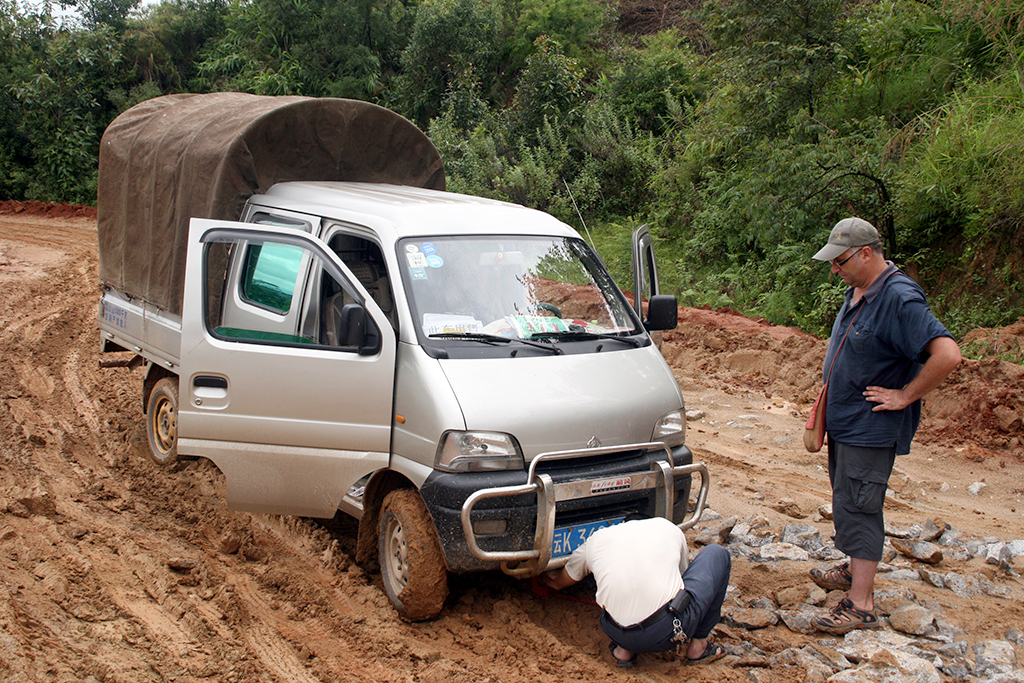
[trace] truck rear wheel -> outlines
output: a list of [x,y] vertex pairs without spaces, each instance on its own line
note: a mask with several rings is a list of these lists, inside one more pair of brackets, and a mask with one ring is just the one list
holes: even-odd
[[178,391],[177,378],[165,377],[157,381],[150,395],[147,406],[146,424],[151,457],[158,465],[169,466],[178,460],[177,446],[177,430]]
[[435,618],[440,614],[448,594],[447,570],[432,520],[418,492],[411,489],[394,490],[384,499],[379,522],[379,558],[383,582],[386,593],[402,619],[408,621],[421,621]]

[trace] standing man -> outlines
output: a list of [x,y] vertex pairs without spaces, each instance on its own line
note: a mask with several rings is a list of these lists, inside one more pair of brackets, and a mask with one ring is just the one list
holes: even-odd
[[688,663],[710,663],[727,654],[723,647],[709,642],[708,637],[720,618],[731,569],[730,554],[719,545],[706,546],[683,573],[685,540],[681,530],[668,519],[631,515],[622,523],[597,530],[571,554],[564,568],[542,574],[541,582],[557,591],[576,583],[592,572],[597,584],[596,601],[604,610],[600,618],[600,627],[611,639],[609,649],[619,667],[633,667],[637,652],[658,652],[670,650],[690,638],[686,653]]
[[835,634],[878,626],[873,599],[873,582],[884,544],[883,503],[895,456],[907,454],[920,420],[921,397],[938,386],[961,361],[959,346],[929,309],[923,289],[884,258],[879,233],[870,223],[858,218],[845,218],[834,226],[827,244],[812,257],[817,260],[831,262],[831,270],[849,286],[844,303],[834,323],[824,365],[824,374],[829,374],[825,425],[828,435],[828,461],[836,547],[850,557],[848,562],[825,571],[813,569],[810,576],[823,589],[848,591],[847,596],[827,615],[814,619],[816,629]]

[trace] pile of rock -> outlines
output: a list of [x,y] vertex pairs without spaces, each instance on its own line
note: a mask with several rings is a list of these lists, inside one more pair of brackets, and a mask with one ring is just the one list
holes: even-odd
[[[1024,662],[1018,664],[1015,645],[1024,645],[1024,635],[1017,626],[1009,626],[1004,640],[969,643],[963,628],[949,620],[942,609],[918,598],[912,587],[922,583],[949,590],[965,600],[984,594],[1018,600],[1024,595],[1018,575],[1013,568],[1014,558],[1024,557],[1024,540],[969,539],[940,520],[927,520],[906,528],[887,525],[885,553],[878,571],[887,584],[898,581],[898,586],[875,591],[875,606],[885,628],[874,631],[853,631],[841,640],[829,637],[811,640],[807,645],[768,655],[742,636],[744,632],[780,625],[796,633],[825,636],[814,629],[810,622],[845,596],[837,590],[827,594],[811,581],[779,590],[772,595],[742,596],[732,589],[723,613],[723,629],[734,637],[725,639],[737,666],[751,667],[751,680],[767,680],[766,668],[795,667],[804,670],[805,681],[927,681],[980,679],[993,683],[1024,682]],[[787,561],[805,563],[810,567],[846,559],[814,525],[790,522],[777,532],[763,514],[741,519],[725,518],[707,509],[695,531],[693,555],[701,546],[713,543],[725,546],[734,558],[756,563]],[[1006,580],[997,583],[981,573],[942,572],[938,568],[945,558],[961,562],[983,556],[986,562],[998,566]],[[832,517],[827,505],[818,511],[824,520]]]

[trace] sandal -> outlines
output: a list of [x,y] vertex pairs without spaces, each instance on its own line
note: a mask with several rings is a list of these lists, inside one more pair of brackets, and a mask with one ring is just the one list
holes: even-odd
[[697,665],[705,665],[717,660],[725,656],[727,652],[723,646],[714,643],[708,642],[701,656],[696,658],[691,658],[687,657],[687,663]]
[[618,667],[627,668],[632,668],[635,663],[637,653],[633,653],[629,659],[618,659],[614,654],[616,647],[620,647],[613,641],[609,643],[609,650]]
[[873,629],[880,626],[874,611],[867,611],[856,608],[848,598],[844,598],[833,609],[828,616],[819,617],[812,620],[812,625],[818,630],[838,635],[842,635],[856,629]]
[[852,583],[852,575],[849,569],[849,562],[824,570],[817,568],[811,569],[809,573],[812,579],[817,585],[826,590],[849,590]]

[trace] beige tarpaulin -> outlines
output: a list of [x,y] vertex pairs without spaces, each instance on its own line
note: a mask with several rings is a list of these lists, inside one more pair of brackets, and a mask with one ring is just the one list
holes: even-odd
[[330,98],[272,97],[235,93],[163,96],[141,103],[121,114],[106,128],[100,147],[98,199],[99,271],[101,281],[180,316],[189,218],[238,220],[246,199],[284,181],[344,181],[375,182],[445,189],[444,167],[435,147],[419,129],[398,114],[367,102]]

